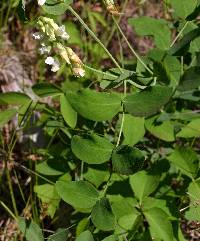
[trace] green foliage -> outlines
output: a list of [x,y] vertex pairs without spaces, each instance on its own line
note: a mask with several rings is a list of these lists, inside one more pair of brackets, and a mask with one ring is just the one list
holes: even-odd
[[156,87],[151,87],[141,92],[135,93],[127,96],[124,101],[126,110],[131,114],[134,116],[149,116],[154,114],[158,112],[169,100],[172,95],[172,88],[164,86],[154,86]]
[[133,26],[137,34],[138,34],[141,36],[153,36],[155,40],[155,42],[158,48],[164,49],[168,49],[170,45],[171,35],[171,33],[169,27],[167,26],[167,22],[163,19],[159,19],[159,20],[154,18],[148,17],[144,16],[146,17],[133,18],[129,19],[129,24]]
[[77,114],[74,110],[69,103],[69,102],[66,96],[65,95],[61,95],[60,98],[60,105],[61,113],[65,121],[71,128],[75,128],[77,121]]
[[97,202],[93,208],[91,214],[91,219],[94,225],[99,229],[105,231],[113,230],[115,227],[115,217],[112,211],[112,209],[108,199],[106,198],[101,198],[101,199],[97,201]]
[[72,2],[72,0],[56,1],[58,0],[47,0],[45,4],[44,6],[43,4],[43,10],[49,14],[55,15],[59,15],[64,14],[68,7]]
[[117,94],[113,93],[109,93],[99,92],[92,90],[88,89],[84,89],[76,93],[69,93],[68,92],[67,97],[72,106],[79,114],[85,118],[95,121],[99,121],[108,120],[112,119],[119,111],[121,106],[121,99]]
[[61,181],[57,181],[56,184],[56,189],[61,198],[66,202],[73,206],[77,208],[84,209],[88,209],[93,207],[99,195],[98,191],[89,183],[85,181],[73,181],[69,182]]
[[144,214],[150,226],[150,230],[152,237],[154,237],[156,239],[161,239],[165,241],[170,241],[174,240],[173,235],[172,226],[169,220],[167,215],[162,209],[155,207],[151,209],[148,209],[150,210],[144,212]]
[[25,237],[27,241],[44,241],[44,238],[42,232],[40,228],[36,223],[32,222],[28,222],[24,219],[26,218],[19,217],[18,221],[18,225],[20,230],[23,234]]
[[1,111],[0,116],[0,128],[1,128],[11,119],[16,115],[17,111],[16,109],[8,109],[4,111]]
[[47,241],[61,241],[66,240],[69,232],[68,231],[68,230],[61,228],[59,228],[56,232],[48,237]]
[[71,147],[74,154],[81,160],[89,164],[100,164],[105,162],[109,160],[111,156],[113,148],[114,148],[112,144],[106,138],[100,137],[97,135],[93,134],[85,137],[75,136],[72,138]]
[[168,158],[171,162],[179,168],[182,172],[191,177],[195,177],[197,174],[199,167],[199,162],[198,157],[194,150],[192,148],[188,147],[189,148],[183,147],[177,147],[173,152]]
[[76,241],[94,241],[93,237],[90,231],[87,230],[85,231],[79,235],[76,239]]
[[130,184],[135,195],[139,200],[141,203],[142,201],[142,200],[153,192],[157,187],[159,183],[158,180],[159,180],[159,176],[156,176],[150,175],[146,172],[145,171],[141,171],[131,176],[130,177]]
[[142,168],[144,161],[145,158],[142,153],[139,149],[128,146],[118,146],[113,152],[112,157],[112,161],[113,171],[115,171],[117,173],[125,175],[130,175],[136,172]]
[[123,131],[124,139],[123,144],[129,145],[132,146],[138,142],[141,141],[145,134],[144,122],[144,118],[142,117],[138,117],[132,116],[128,114],[126,114],[124,120]]

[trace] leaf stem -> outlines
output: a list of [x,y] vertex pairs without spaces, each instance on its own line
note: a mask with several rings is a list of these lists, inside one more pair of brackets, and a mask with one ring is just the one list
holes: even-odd
[[129,42],[127,38],[123,32],[121,28],[115,18],[114,16],[113,19],[120,33],[124,39],[131,51],[138,60],[145,68],[152,76],[153,74],[153,73],[151,69],[146,65],[139,55],[133,48]]
[[8,212],[13,219],[17,220],[17,218],[14,214],[7,206],[3,201],[0,201],[1,206]]
[[14,211],[16,217],[17,216],[18,218],[18,213],[17,206],[14,194],[12,183],[10,173],[8,167],[6,167],[6,175],[8,183],[8,185],[10,193],[11,198]]
[[190,21],[186,21],[186,22],[178,34],[173,41],[170,46],[170,48],[172,48],[183,32],[187,26],[189,22]]
[[95,34],[87,25],[75,10],[70,6],[68,8],[71,13],[75,16],[82,25],[88,32],[96,41],[104,50],[116,66],[121,72],[123,72],[120,66],[113,56],[112,55],[101,41]]
[[[124,123],[125,117],[124,104],[122,101],[122,106],[123,110],[121,124],[119,134],[117,141],[116,147],[118,147],[120,143],[121,138],[123,130]],[[126,98],[127,90],[127,82],[125,79],[124,84],[124,98]]]

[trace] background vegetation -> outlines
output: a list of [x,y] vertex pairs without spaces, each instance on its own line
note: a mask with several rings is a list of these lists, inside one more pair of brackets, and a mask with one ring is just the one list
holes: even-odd
[[199,138],[200,134],[200,33],[199,22],[200,0],[131,1],[93,1],[49,0],[45,1],[1,0],[0,31],[1,36],[0,57],[0,186],[0,240],[55,241],[75,240],[80,241],[110,241],[145,240],[168,241],[199,240],[200,200]]

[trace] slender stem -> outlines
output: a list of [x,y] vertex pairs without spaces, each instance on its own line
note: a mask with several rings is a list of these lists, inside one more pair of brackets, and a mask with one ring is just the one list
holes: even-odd
[[20,167],[20,168],[28,173],[33,174],[36,176],[37,176],[46,181],[49,183],[54,185],[54,183],[48,179],[44,177],[36,172],[31,170],[20,164],[16,162],[14,162],[14,165]]
[[120,37],[120,35],[119,31],[117,31],[117,35],[119,46],[120,59],[121,59],[122,66],[124,69],[124,58],[123,49]]
[[[114,25],[111,30],[111,32],[108,38],[107,39],[106,43],[105,44],[106,48],[107,47],[111,40],[117,28],[116,25]],[[122,10],[122,14],[120,15],[118,19],[118,24],[120,22],[122,17],[127,5],[128,1],[129,0],[125,0]]]
[[75,10],[70,6],[68,8],[71,13],[77,18],[82,25],[88,32],[97,42],[104,50],[116,66],[122,73],[122,70],[120,66],[113,56],[112,55],[101,41],[95,34],[87,25]]
[[105,187],[103,191],[103,196],[106,196],[106,193],[109,186],[110,181],[112,176],[112,172],[110,172],[110,174]]
[[139,55],[133,48],[126,37],[118,23],[115,18],[114,16],[113,19],[119,31],[126,42],[131,51],[138,60],[145,68],[149,73],[153,75],[153,73],[151,69],[146,65]]
[[81,167],[80,180],[83,180],[83,175],[84,167],[84,163],[85,162],[81,161]]
[[173,47],[176,42],[182,34],[183,32],[187,26],[189,22],[190,21],[186,21],[186,22],[178,34],[173,41],[170,46],[170,48]]
[[122,134],[124,122],[125,116],[125,114],[123,110],[121,123],[120,130],[117,142],[116,147],[118,147],[119,146]]
[[128,241],[128,240],[124,234],[123,236],[124,240],[127,241]]
[[[122,102],[123,111],[122,116],[121,124],[118,138],[116,146],[117,148],[119,146],[122,134],[124,124],[125,116],[124,107],[124,103]],[[127,83],[125,79],[124,84],[124,99],[126,97],[127,89]]]
[[13,219],[17,220],[17,218],[14,214],[7,206],[3,201],[0,201],[1,206],[10,214]]
[[9,5],[7,10],[4,23],[4,27],[8,27],[6,25],[8,24],[8,20],[11,9],[12,5],[11,7],[12,4],[10,0],[9,2]]
[[[18,213],[17,206],[16,202],[13,188],[12,183],[10,172],[8,168],[8,162],[14,163],[13,162],[12,157],[12,153],[16,143],[17,142],[16,133],[17,132],[16,129],[15,129],[12,135],[10,143],[8,147],[8,152],[7,157],[5,161],[6,177],[7,177],[8,185],[11,197],[12,204],[14,209],[15,216],[19,217],[18,216]],[[32,102],[31,102],[23,117],[21,122],[20,122],[19,126],[21,126],[22,123],[24,118],[30,107]]]
[[91,71],[95,72],[99,74],[100,74],[114,78],[117,78],[117,76],[113,74],[107,73],[109,72],[104,72],[100,70],[98,70],[92,67],[85,65],[84,66],[84,67]]
[[143,86],[136,83],[129,79],[125,81],[127,81],[127,82],[136,87],[140,89],[144,89],[148,87],[147,86]]
[[[84,65],[85,68],[91,71],[95,72],[99,74],[102,74],[104,76],[108,76],[113,78],[117,78],[118,76],[115,75],[107,72],[102,72],[104,71],[98,70],[96,69],[86,65]],[[147,86],[140,85],[129,79],[125,81],[127,81],[127,83],[129,83],[134,86],[140,89],[145,89]],[[154,81],[152,85],[155,85],[155,81]]]
[[8,167],[6,167],[6,175],[8,183],[10,194],[12,202],[12,203],[14,210],[15,216],[19,217],[18,216],[18,212],[15,198],[13,189],[12,182],[9,170],[8,171]]
[[26,204],[25,197],[25,196],[21,187],[17,174],[15,170],[14,169],[14,174],[17,181],[18,187],[22,198],[25,204]]

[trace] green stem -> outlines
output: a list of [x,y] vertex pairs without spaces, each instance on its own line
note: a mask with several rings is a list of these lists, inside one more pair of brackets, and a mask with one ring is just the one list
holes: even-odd
[[131,51],[138,60],[145,68],[152,76],[153,74],[153,73],[151,69],[146,65],[139,55],[133,48],[126,37],[118,23],[114,17],[113,18],[113,19],[120,33],[124,39]]
[[117,76],[113,74],[107,73],[109,72],[104,72],[100,70],[98,70],[89,66],[85,65],[84,66],[85,68],[91,71],[95,72],[99,74],[102,74],[104,76],[108,76],[113,78],[117,78]]
[[12,3],[13,2],[9,1],[9,4],[5,18],[4,25],[4,27],[6,27],[8,23],[8,21],[9,15],[12,7]]
[[182,34],[183,32],[187,26],[189,22],[190,21],[186,21],[186,22],[178,34],[173,41],[170,46],[170,48],[173,47],[176,42]]
[[31,170],[20,164],[16,162],[14,162],[14,165],[19,167],[23,170],[27,172],[27,173],[34,174],[34,175],[39,177],[45,181],[53,185],[55,184],[55,183],[44,177],[36,172]]
[[80,176],[80,180],[83,180],[83,175],[84,167],[84,163],[85,162],[81,161],[81,168],[80,172],[81,170]]
[[117,148],[119,146],[122,134],[124,124],[125,114],[123,110],[122,117],[121,124],[118,138],[116,146]]
[[116,66],[121,72],[123,72],[120,66],[113,56],[112,55],[101,41],[95,34],[87,25],[75,10],[70,6],[68,8],[71,13],[77,18],[82,25],[95,40],[104,50]]
[[[104,72],[100,70],[98,70],[89,66],[85,65],[84,66],[85,68],[91,71],[95,72],[99,74],[102,74],[102,76],[107,76],[112,78],[116,78],[119,77],[115,75],[107,72]],[[127,83],[129,83],[137,88],[141,89],[145,89],[147,86],[140,85],[129,79],[127,81],[126,79]],[[155,84],[155,81],[154,81],[152,85]]]
[[21,186],[18,178],[17,175],[16,171],[14,169],[14,175],[17,181],[17,184],[22,198],[25,204],[26,204],[25,197],[25,195],[24,194]]
[[[122,106],[123,110],[121,124],[119,134],[116,145],[117,148],[119,146],[122,134],[124,123],[125,117],[124,104],[122,101]],[[124,84],[124,98],[126,98],[127,90],[127,83],[125,79]]]
[[[106,48],[107,47],[111,40],[117,28],[116,25],[114,25],[111,30],[111,32],[105,44]],[[125,0],[122,10],[122,14],[120,15],[118,19],[118,24],[120,22],[123,15],[122,15],[124,12],[126,8],[126,6],[128,2],[128,0]]]
[[12,182],[9,170],[8,171],[8,167],[6,167],[6,175],[8,183],[10,194],[13,207],[14,211],[16,217],[18,217],[18,212],[15,198],[13,189]]
[[17,220],[17,218],[14,214],[7,206],[4,202],[0,201],[1,206],[10,214],[13,219]]

